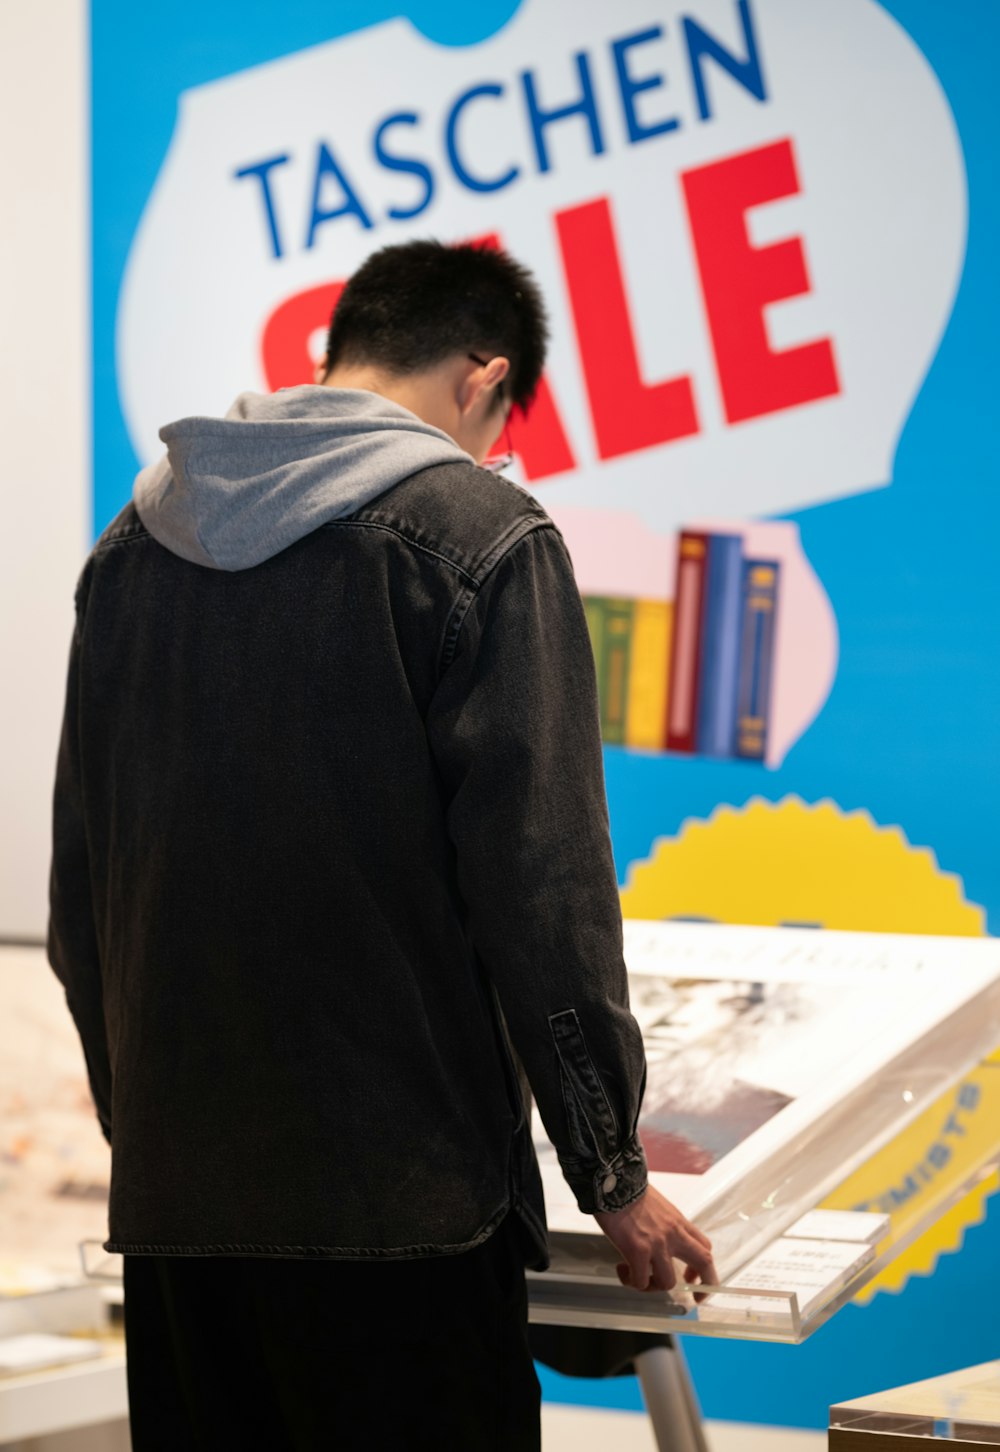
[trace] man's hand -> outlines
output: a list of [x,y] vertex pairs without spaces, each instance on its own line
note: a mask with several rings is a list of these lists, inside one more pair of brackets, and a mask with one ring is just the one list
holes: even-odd
[[712,1248],[709,1239],[653,1187],[649,1186],[641,1197],[621,1211],[599,1212],[594,1217],[607,1237],[625,1259],[616,1267],[622,1284],[643,1291],[670,1291],[675,1286],[677,1277],[673,1262],[675,1258],[685,1264],[684,1280],[690,1285],[700,1280],[704,1284],[719,1284],[712,1258]]

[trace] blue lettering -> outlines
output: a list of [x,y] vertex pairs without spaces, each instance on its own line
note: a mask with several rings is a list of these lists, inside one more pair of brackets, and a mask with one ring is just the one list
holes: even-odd
[[715,62],[760,102],[768,100],[750,9],[750,0],[739,0],[739,11],[746,49],[746,58],[742,59],[724,48],[721,43],[690,18],[682,17],[690,67],[695,90],[700,118],[704,121],[710,119],[712,112],[702,68],[704,56]]
[[932,1145],[928,1152],[927,1159],[936,1170],[942,1170],[952,1157],[952,1152],[949,1146],[941,1142]]
[[445,136],[447,153],[452,170],[460,183],[472,191],[481,192],[496,192],[511,184],[520,175],[520,168],[513,165],[499,177],[488,179],[474,176],[465,165],[459,154],[457,146],[457,130],[460,119],[467,105],[480,96],[502,97],[505,89],[502,84],[488,83],[473,87],[461,94],[453,104],[447,118]]
[[587,121],[594,155],[604,154],[604,145],[591,77],[587,52],[579,52],[575,57],[582,93],[580,99],[555,110],[543,111],[538,102],[533,71],[529,70],[521,73],[539,171],[543,173],[549,172],[551,165],[545,141],[545,128],[555,122],[578,115],[583,116]]
[[388,129],[396,124],[413,126],[419,124],[420,116],[415,113],[397,113],[388,117],[379,125],[374,138],[374,150],[378,162],[388,170],[411,174],[419,178],[423,184],[423,196],[416,205],[408,208],[390,207],[387,214],[393,220],[409,220],[419,215],[430,205],[434,190],[433,176],[428,165],[416,159],[394,156],[385,149],[383,138]]
[[[342,216],[353,215],[358,219],[363,228],[370,229],[373,225],[360,200],[325,143],[320,141],[317,157],[317,165],[312,197],[310,221],[305,247],[310,250],[314,244],[316,232],[320,225]],[[328,209],[320,206],[320,198],[327,178],[334,178],[341,190],[344,199],[340,206]]]
[[644,125],[638,120],[634,99],[639,93],[660,88],[664,83],[665,77],[661,74],[649,75],[637,81],[630,73],[628,66],[628,51],[634,47],[663,37],[663,29],[659,26],[654,26],[611,43],[630,144],[675,130],[679,127],[680,123],[676,117]]
[[283,253],[269,180],[269,173],[273,168],[288,162],[291,157],[287,154],[281,154],[234,172],[234,178],[256,177],[260,181],[261,191],[273,254],[274,258],[280,258]]
[[912,1175],[906,1177],[902,1186],[890,1188],[886,1198],[888,1202],[887,1208],[891,1209],[903,1204],[917,1194],[919,1188]]
[[975,1083],[968,1082],[960,1086],[958,1094],[958,1103],[962,1108],[973,1110],[978,1107],[981,1096],[981,1091]]

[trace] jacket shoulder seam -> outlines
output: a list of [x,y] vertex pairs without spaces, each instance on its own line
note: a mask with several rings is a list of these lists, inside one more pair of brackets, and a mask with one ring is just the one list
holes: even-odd
[[152,538],[145,526],[139,523],[126,527],[122,530],[98,540],[93,547],[93,555],[99,553],[115,545],[132,543],[143,538]]
[[461,575],[474,586],[478,585],[478,579],[456,561],[443,553],[413,538],[400,529],[380,522],[364,520],[348,519],[344,520],[328,521],[320,527],[324,529],[343,528],[360,528],[376,530],[391,534],[413,548],[443,563]]
[[546,515],[530,515],[516,520],[503,532],[482,560],[481,564],[484,572],[480,584],[485,581],[505,556],[527,535],[540,529],[555,529],[554,522]]
[[495,544],[482,563],[488,567],[482,577],[474,582],[475,589],[462,592],[455,600],[445,626],[440,660],[439,677],[451,664],[463,626],[473,603],[483,586],[499,565],[524,537],[540,529],[555,529],[553,521],[547,517],[532,516],[515,521]]

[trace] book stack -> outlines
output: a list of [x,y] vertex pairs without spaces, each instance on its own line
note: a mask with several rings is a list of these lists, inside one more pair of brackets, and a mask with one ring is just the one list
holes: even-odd
[[740,534],[685,530],[679,536],[674,601],[585,595],[584,604],[597,670],[603,736],[606,743],[721,758],[765,759],[774,680],[774,647],[780,566],[779,561],[746,557]]

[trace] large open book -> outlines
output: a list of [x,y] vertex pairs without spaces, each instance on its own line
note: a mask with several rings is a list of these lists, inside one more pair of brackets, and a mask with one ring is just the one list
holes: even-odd
[[[787,929],[628,921],[624,930],[632,1009],[643,1031],[649,1076],[639,1128],[655,1186],[712,1235],[722,1273],[736,1269],[875,1152],[936,1096],[1000,1042],[1000,943],[991,939],[959,939]],[[578,1211],[536,1114],[536,1138],[551,1230],[594,1234],[595,1222]]]

